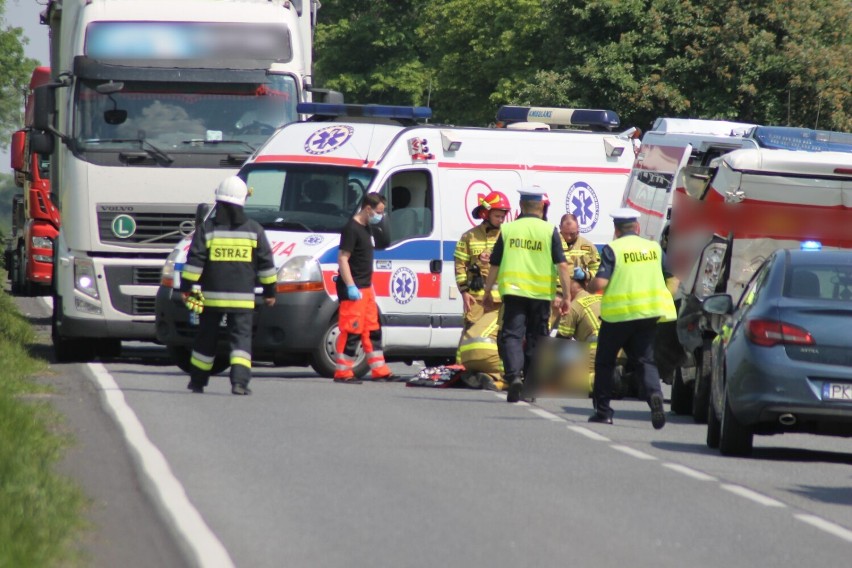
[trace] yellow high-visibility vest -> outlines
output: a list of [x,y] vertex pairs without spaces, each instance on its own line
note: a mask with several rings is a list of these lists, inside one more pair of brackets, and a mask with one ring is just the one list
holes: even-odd
[[662,251],[658,243],[633,235],[626,235],[608,243],[616,257],[615,267],[603,296],[601,306],[601,319],[608,322],[618,322],[657,317],[674,320],[677,316],[672,296],[667,289],[662,270]]

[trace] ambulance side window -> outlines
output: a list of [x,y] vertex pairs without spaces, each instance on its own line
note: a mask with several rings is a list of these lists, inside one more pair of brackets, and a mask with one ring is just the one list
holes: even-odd
[[387,198],[388,221],[390,228],[391,244],[414,238],[426,237],[431,235],[434,225],[433,191],[431,177],[427,171],[417,170],[394,173],[384,184],[381,193]]

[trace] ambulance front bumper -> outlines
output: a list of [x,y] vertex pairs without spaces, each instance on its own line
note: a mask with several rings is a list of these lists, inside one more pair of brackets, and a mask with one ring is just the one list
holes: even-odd
[[[337,302],[333,300],[323,291],[278,294],[274,307],[267,307],[260,296],[256,296],[253,332],[253,359],[258,360],[270,360],[305,355],[315,349],[337,309]],[[180,346],[191,346],[195,335],[195,328],[189,324],[189,311],[184,305],[178,291],[161,286],[158,290],[155,303],[157,341],[165,345]],[[220,336],[220,344],[225,346],[228,340],[223,332]]]

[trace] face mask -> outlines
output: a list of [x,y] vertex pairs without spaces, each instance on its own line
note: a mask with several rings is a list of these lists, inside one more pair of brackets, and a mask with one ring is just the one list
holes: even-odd
[[379,224],[382,220],[384,215],[379,213],[375,213],[369,217],[369,222],[371,225],[375,225]]

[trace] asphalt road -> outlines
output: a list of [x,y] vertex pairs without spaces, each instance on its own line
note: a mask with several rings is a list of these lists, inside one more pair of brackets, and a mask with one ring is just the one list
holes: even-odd
[[[665,430],[653,431],[644,402],[615,401],[615,425],[587,425],[590,401],[578,398],[540,398],[535,405],[505,403],[505,396],[473,390],[409,388],[400,383],[341,385],[316,377],[309,369],[256,367],[252,397],[231,396],[226,376],[215,377],[203,396],[186,391],[187,376],[166,362],[161,348],[137,343],[125,347],[121,359],[99,365],[53,365],[54,380],[72,391],[55,397],[86,449],[69,470],[93,496],[96,530],[87,545],[95,566],[177,566],[194,564],[255,567],[510,566],[848,566],[852,542],[852,440],[794,435],[756,438],[753,458],[724,458],[704,445],[705,427],[693,424],[691,418],[671,416]],[[38,299],[23,299],[22,308],[42,324],[48,309]],[[130,515],[112,503],[118,498],[129,499]],[[396,373],[412,373],[414,368],[398,365]],[[127,438],[136,445],[129,451],[122,445]],[[141,426],[128,428],[128,415]]]

